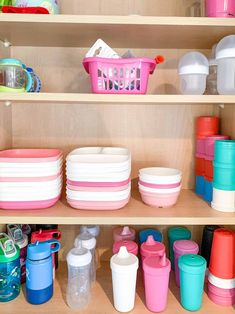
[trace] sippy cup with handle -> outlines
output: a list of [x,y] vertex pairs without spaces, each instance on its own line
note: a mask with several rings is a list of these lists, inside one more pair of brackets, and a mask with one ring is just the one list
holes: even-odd
[[6,302],[10,301],[14,299],[19,295],[20,291],[20,251],[18,246],[14,244],[13,240],[5,233],[0,233],[0,302]]
[[29,92],[32,86],[32,78],[31,76],[24,67],[21,61],[16,59],[8,58],[4,59],[0,59],[0,92]]

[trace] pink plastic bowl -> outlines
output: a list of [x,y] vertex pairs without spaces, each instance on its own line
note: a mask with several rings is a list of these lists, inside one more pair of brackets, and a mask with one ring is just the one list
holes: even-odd
[[120,209],[126,205],[129,201],[130,197],[127,197],[129,198],[119,201],[106,202],[104,201],[75,201],[67,198],[67,200],[70,206],[76,209],[87,210],[111,210],[116,210]]
[[8,209],[15,210],[22,210],[45,209],[54,206],[59,199],[60,199],[60,195],[57,197],[49,200],[39,201],[33,201],[9,202],[0,202],[0,209],[5,209],[10,210]]
[[139,184],[146,187],[150,188],[161,189],[169,189],[179,187],[181,185],[181,181],[177,182],[179,183],[167,184],[154,184],[142,181],[143,180],[139,180]]
[[118,182],[91,182],[73,181],[68,179],[67,182],[67,184],[75,186],[84,187],[119,187],[125,185],[126,185],[130,182],[130,178],[124,181]]
[[129,188],[129,182],[128,184],[118,187],[119,186],[115,187],[116,186],[112,187],[84,187],[76,186],[68,184],[67,183],[67,187],[71,190],[76,191],[83,191],[100,192],[112,192],[121,191],[125,190]]
[[55,161],[62,157],[62,153],[60,150],[56,149],[12,149],[10,150],[6,150],[0,151],[0,162],[16,162],[16,163],[20,162],[24,163],[25,162],[29,163],[32,162],[44,162]]
[[222,289],[215,286],[208,282],[208,297],[216,304],[224,306],[231,306],[235,304],[235,288],[231,289]]
[[160,194],[151,193],[143,191],[141,189],[139,190],[141,195],[142,201],[146,204],[150,206],[164,208],[170,207],[176,204],[177,201],[180,193],[180,191],[178,192],[163,194],[158,193]]

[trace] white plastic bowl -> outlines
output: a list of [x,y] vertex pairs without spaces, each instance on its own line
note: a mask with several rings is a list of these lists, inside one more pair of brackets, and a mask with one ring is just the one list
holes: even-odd
[[211,203],[212,208],[218,211],[227,212],[235,212],[235,191],[231,191],[221,190],[214,188],[213,189],[213,199]]
[[182,178],[182,173],[180,170],[171,168],[159,167],[151,167],[147,168],[144,168],[139,170],[139,176],[140,180],[147,183],[158,184],[172,184],[180,182]]
[[208,272],[208,281],[215,286],[222,289],[234,289],[235,287],[235,278],[231,279],[222,279],[215,276],[212,273]]
[[121,173],[110,173],[103,175],[102,174],[98,175],[95,174],[91,175],[86,175],[80,174],[82,175],[71,173],[66,171],[67,179],[71,180],[71,181],[90,182],[121,182],[126,180],[129,179],[131,171],[129,170]]
[[180,185],[179,187],[168,189],[158,189],[146,187],[140,184],[139,185],[139,189],[147,192],[159,194],[166,194],[178,192],[180,191],[182,186]]

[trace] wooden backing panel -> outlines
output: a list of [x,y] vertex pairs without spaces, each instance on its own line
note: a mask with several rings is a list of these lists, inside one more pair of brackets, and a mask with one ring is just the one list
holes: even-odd
[[235,106],[229,106],[225,105],[224,108],[220,108],[220,113],[219,113],[221,120],[221,134],[223,134],[230,135],[233,140],[235,137],[235,122],[234,124],[235,118]]

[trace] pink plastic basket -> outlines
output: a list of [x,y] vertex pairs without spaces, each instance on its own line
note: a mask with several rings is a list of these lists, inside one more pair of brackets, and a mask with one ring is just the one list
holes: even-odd
[[146,58],[115,59],[94,57],[90,57],[83,60],[83,64],[86,71],[90,74],[91,78],[92,90],[94,93],[109,94],[145,94],[147,90],[148,79],[150,74],[154,72],[156,66],[156,62],[152,59]]

